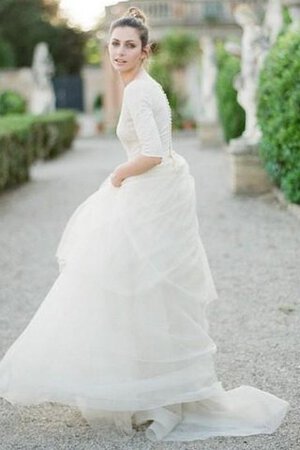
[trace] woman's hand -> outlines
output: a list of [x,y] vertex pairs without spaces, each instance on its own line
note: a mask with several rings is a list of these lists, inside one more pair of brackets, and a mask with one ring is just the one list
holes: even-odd
[[160,164],[163,158],[159,156],[158,157],[154,156],[146,156],[142,154],[139,154],[131,160],[117,166],[111,175],[111,180],[112,184],[116,187],[120,187],[123,181],[130,176],[134,176],[142,174],[149,170],[158,164]]
[[117,172],[113,172],[110,176],[111,183],[116,187],[120,187],[122,183],[125,178],[123,178],[119,175],[118,174]]

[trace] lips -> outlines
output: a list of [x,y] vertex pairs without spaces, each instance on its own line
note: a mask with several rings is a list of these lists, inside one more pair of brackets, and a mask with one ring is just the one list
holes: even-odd
[[125,61],[116,59],[115,62],[119,64],[123,64],[127,62]]

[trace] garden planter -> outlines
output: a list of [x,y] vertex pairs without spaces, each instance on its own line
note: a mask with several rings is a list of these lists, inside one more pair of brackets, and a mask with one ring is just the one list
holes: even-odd
[[227,149],[230,158],[231,174],[231,185],[232,191],[236,194],[247,194],[251,195],[260,194],[270,191],[273,186],[273,184],[265,170],[258,154],[258,144],[248,144],[239,139],[232,139]]

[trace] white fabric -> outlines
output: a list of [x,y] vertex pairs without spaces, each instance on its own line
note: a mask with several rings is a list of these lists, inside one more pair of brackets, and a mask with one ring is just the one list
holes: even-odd
[[215,375],[213,357],[216,347],[209,335],[205,312],[207,305],[218,297],[205,252],[199,235],[194,182],[185,159],[171,149],[170,111],[166,98],[159,86],[145,71],[125,88],[123,108],[118,130],[129,159],[139,152],[163,155],[162,162],[144,174],[127,178],[119,189],[113,186],[109,176],[76,210],[66,226],[57,250],[60,273],[46,297],[25,329],[7,351],[0,363],[0,396],[12,403],[34,404],[49,400],[78,407],[91,426],[101,430],[105,422],[113,424],[119,431],[131,435],[139,424],[147,424],[146,435],[150,440],[171,440],[186,441],[214,436],[271,433],[278,427],[287,411],[288,403],[266,392],[245,385],[226,392]]
[[125,87],[123,97],[122,107],[116,132],[124,147],[127,153],[128,159],[131,159],[138,154],[143,154],[147,156],[166,156],[171,145],[171,112],[166,95],[159,84],[145,71],[141,71],[134,80]]

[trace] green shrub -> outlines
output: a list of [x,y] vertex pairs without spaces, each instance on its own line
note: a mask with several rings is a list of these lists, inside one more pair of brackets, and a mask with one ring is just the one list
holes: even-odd
[[240,62],[238,58],[227,53],[222,44],[217,45],[217,61],[218,71],[216,83],[216,91],[219,116],[226,142],[241,135],[245,128],[245,111],[240,105],[237,100],[237,92],[233,85],[234,79],[240,70]]
[[260,75],[258,94],[258,119],[263,135],[260,147],[260,155],[267,171],[276,184],[283,191],[286,198],[291,202],[300,203],[300,81],[299,77],[300,69],[300,33],[289,31],[280,37],[268,55]]
[[11,114],[22,114],[26,112],[26,101],[23,97],[22,95],[17,92],[11,90],[8,90],[0,92],[0,116]]
[[99,109],[103,107],[103,95],[99,93],[100,94],[97,94],[93,102],[93,110]]
[[29,180],[29,171],[30,165],[34,159],[31,144],[31,123],[29,119],[22,115],[16,116],[7,116],[0,119],[0,188],[17,184]]
[[168,98],[172,113],[172,124],[174,129],[182,128],[183,124],[186,99],[181,93],[176,91],[174,87],[173,79],[172,75],[175,70],[182,69],[200,54],[199,44],[197,38],[192,34],[181,29],[175,29],[166,34],[157,45],[155,52],[151,59],[149,70],[150,75],[161,84]]
[[159,50],[166,66],[170,68],[184,68],[188,64],[196,57],[200,55],[200,51],[199,44],[197,37],[192,33],[186,31],[182,29],[177,29],[168,32],[161,40],[159,46]]
[[160,55],[158,55],[152,59],[149,72],[152,77],[161,84],[166,95],[168,99],[172,113],[172,125],[174,129],[180,129],[182,126],[183,119],[181,111],[184,103],[184,99],[175,91],[173,87],[172,74],[170,69],[166,65]]
[[76,115],[74,111],[70,110],[62,110],[36,117],[35,122],[36,126],[38,124],[42,129],[41,157],[45,159],[51,159],[64,151],[70,147],[75,136],[77,130]]
[[36,159],[49,159],[70,148],[77,131],[76,116],[75,112],[68,110],[61,110],[53,113],[41,116],[27,115],[10,115],[0,118],[0,188],[2,189],[28,180],[30,176],[30,166]]

